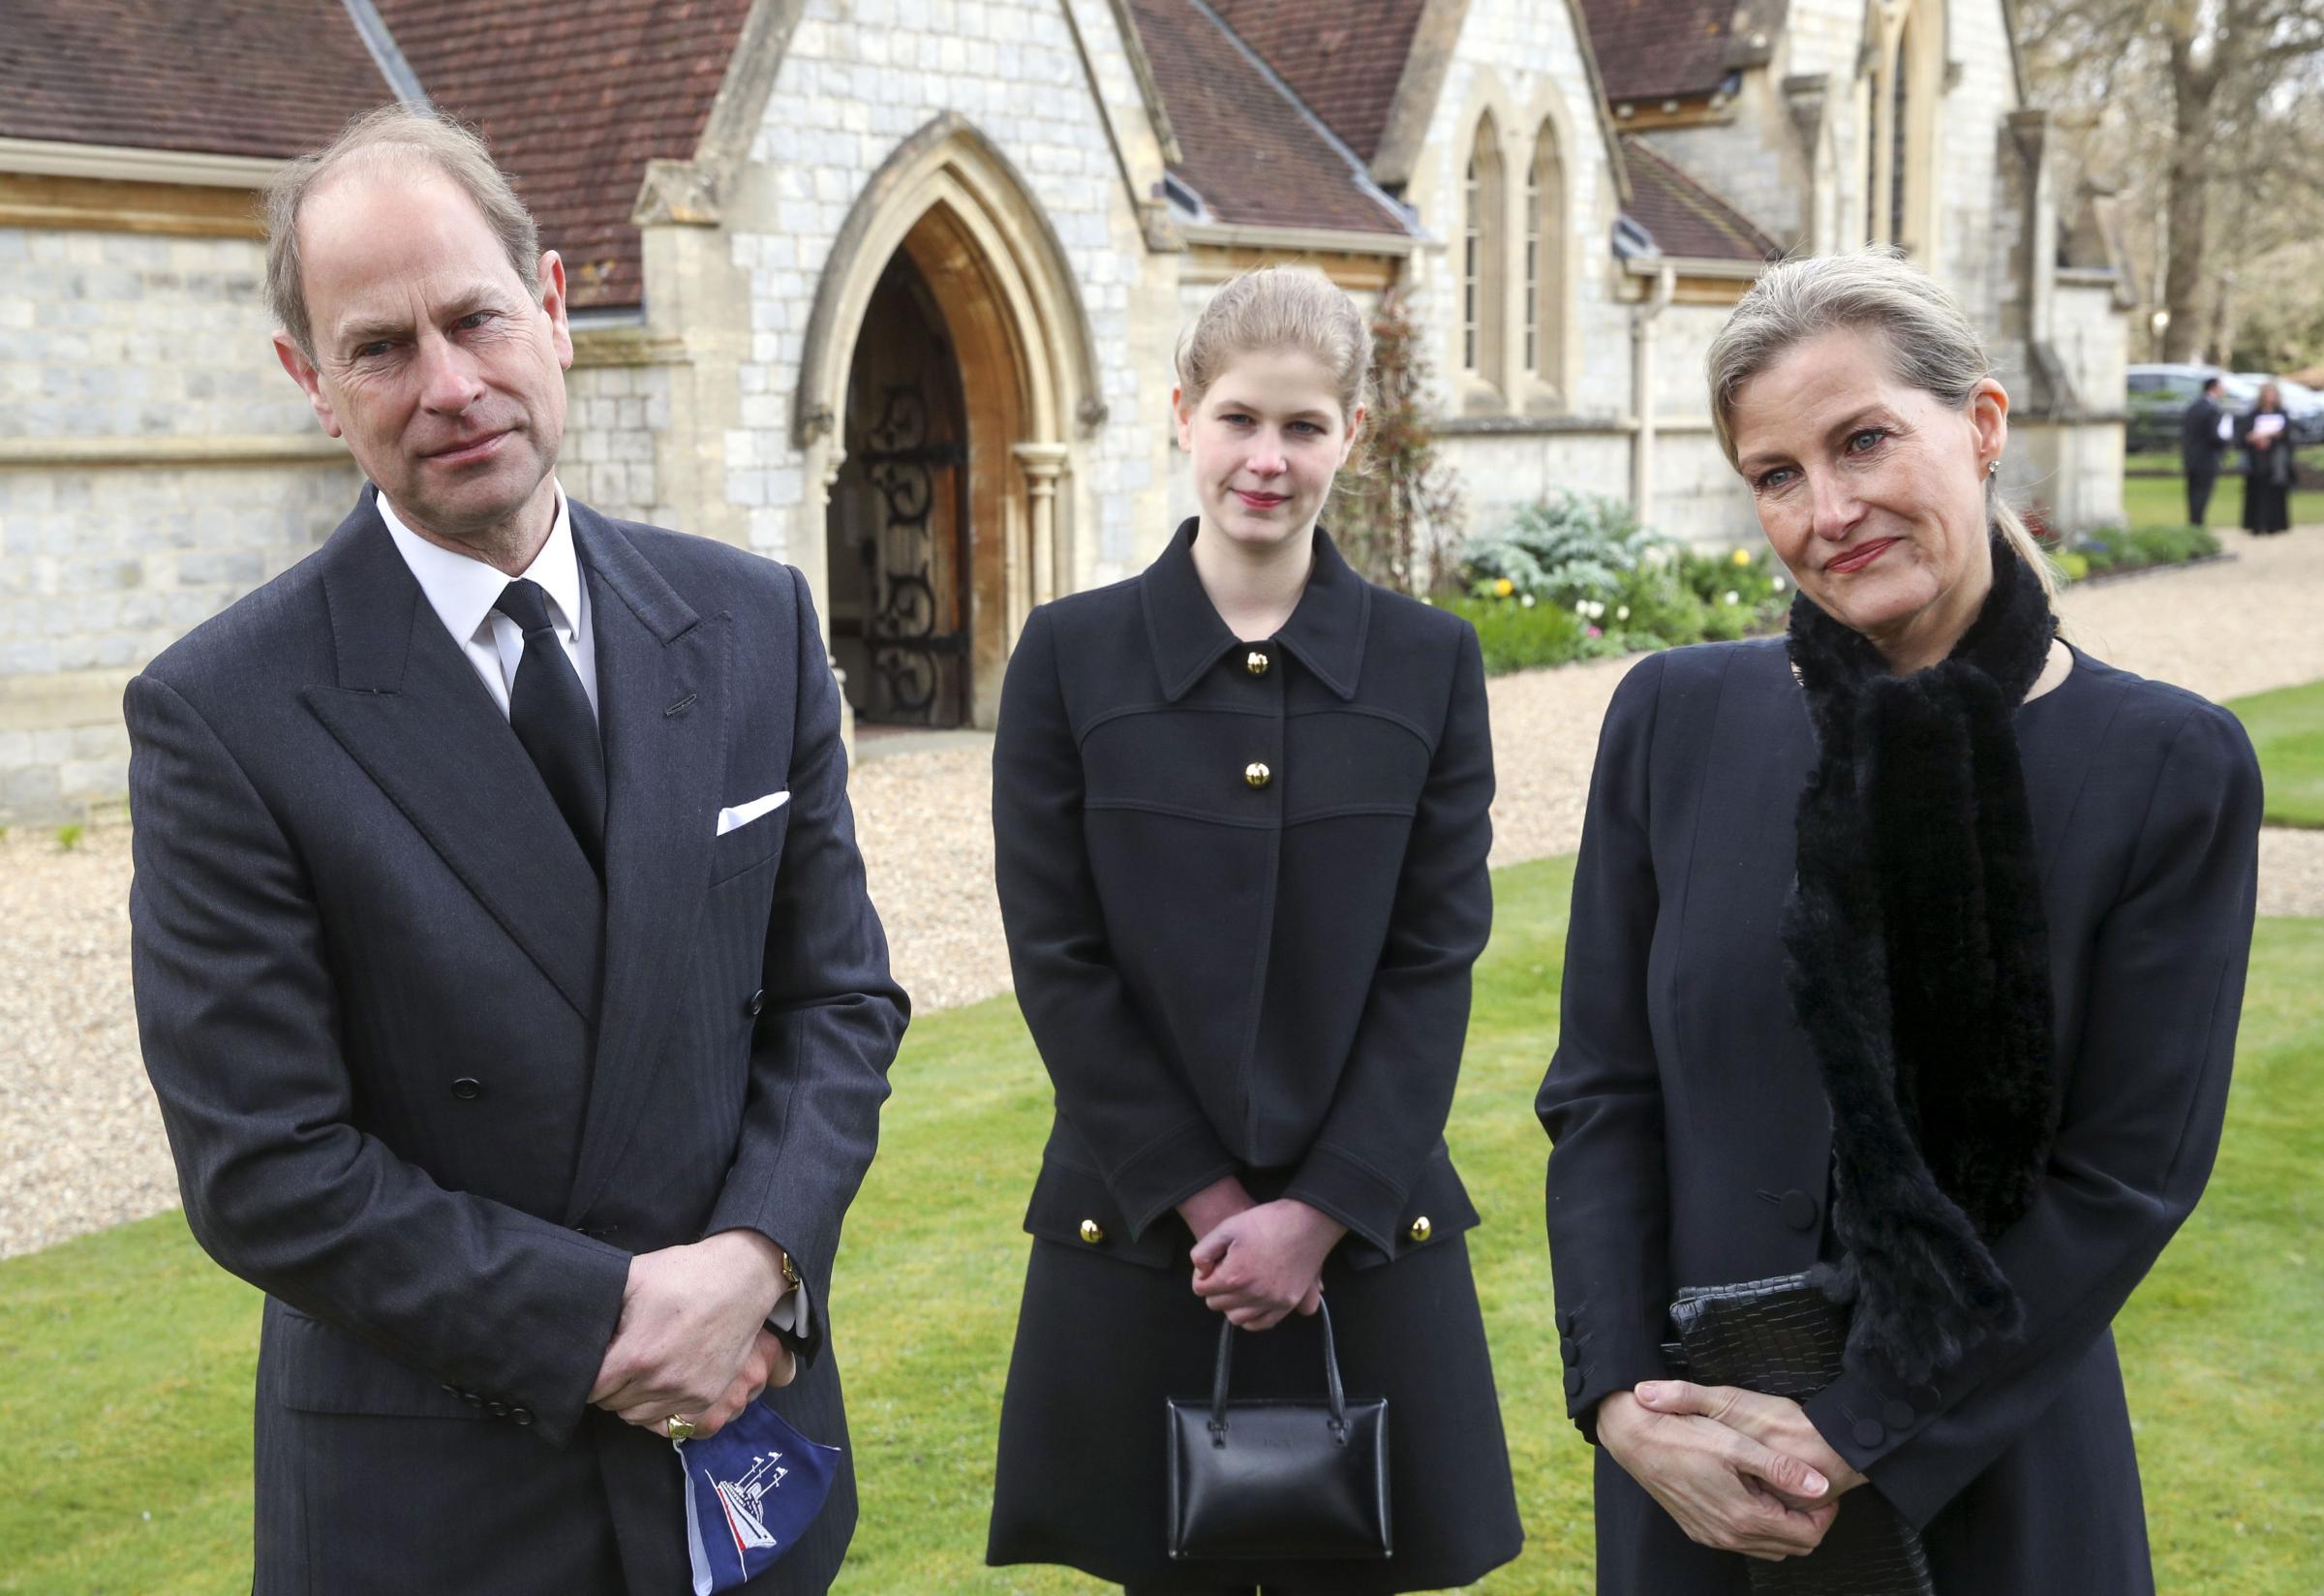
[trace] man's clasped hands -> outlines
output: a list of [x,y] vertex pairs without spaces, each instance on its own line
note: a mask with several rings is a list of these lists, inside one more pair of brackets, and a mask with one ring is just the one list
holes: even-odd
[[588,1401],[616,1414],[627,1423],[665,1432],[667,1420],[690,1422],[695,1436],[715,1434],[769,1387],[788,1386],[797,1371],[793,1354],[764,1324],[787,1286],[781,1249],[755,1231],[736,1230],[719,1233],[697,1243],[632,1256],[618,1323]]
[[1697,1544],[1769,1561],[1803,1555],[1816,1550],[1837,1517],[1841,1497],[1866,1479],[1834,1451],[1795,1401],[1740,1389],[1663,1379],[1608,1395],[1597,1408],[1598,1441]]

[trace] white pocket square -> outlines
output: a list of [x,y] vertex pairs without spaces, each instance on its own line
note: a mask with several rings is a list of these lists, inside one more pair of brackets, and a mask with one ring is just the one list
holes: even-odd
[[718,817],[716,835],[722,836],[780,808],[789,800],[790,795],[787,789],[771,793],[743,805],[720,809]]

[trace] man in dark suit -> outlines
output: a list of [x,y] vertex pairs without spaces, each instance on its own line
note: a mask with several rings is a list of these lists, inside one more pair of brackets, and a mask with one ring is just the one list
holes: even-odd
[[2224,386],[2217,375],[2207,379],[2198,397],[2189,403],[2182,416],[2182,451],[2188,524],[2202,527],[2220,468],[2228,418],[2218,402]]
[[[728,1422],[759,1391],[812,1439],[842,1444],[845,1421],[824,1309],[843,1213],[872,1155],[886,1074],[906,1019],[853,840],[835,683],[798,573],[714,541],[610,520],[565,497],[554,479],[570,353],[563,268],[478,141],[441,119],[387,110],[286,172],[270,199],[270,281],[282,362],[372,482],[320,551],[168,650],[128,690],[137,873],[131,906],[139,1029],[196,1237],[221,1264],[265,1290],[256,1408],[256,1592],[595,1596],[689,1589],[681,1470],[666,1436]],[[822,1592],[841,1562],[856,1514],[844,1469],[823,1515],[752,1591]]]

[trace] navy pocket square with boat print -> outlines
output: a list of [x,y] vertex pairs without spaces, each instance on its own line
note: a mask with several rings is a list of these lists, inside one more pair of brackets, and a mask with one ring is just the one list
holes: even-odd
[[768,1569],[805,1533],[830,1495],[841,1450],[808,1440],[762,1400],[755,1400],[715,1436],[674,1443],[684,1471],[693,1596],[709,1596],[735,1588]]

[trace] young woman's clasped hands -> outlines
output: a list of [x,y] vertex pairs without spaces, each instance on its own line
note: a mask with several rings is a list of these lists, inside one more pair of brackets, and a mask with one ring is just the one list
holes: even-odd
[[1194,1291],[1239,1329],[1258,1331],[1271,1328],[1289,1314],[1314,1315],[1322,1300],[1321,1274],[1326,1257],[1346,1234],[1346,1227],[1307,1204],[1288,1198],[1263,1204],[1255,1202],[1236,1177],[1227,1177],[1178,1205],[1178,1212],[1198,1239],[1192,1252]]

